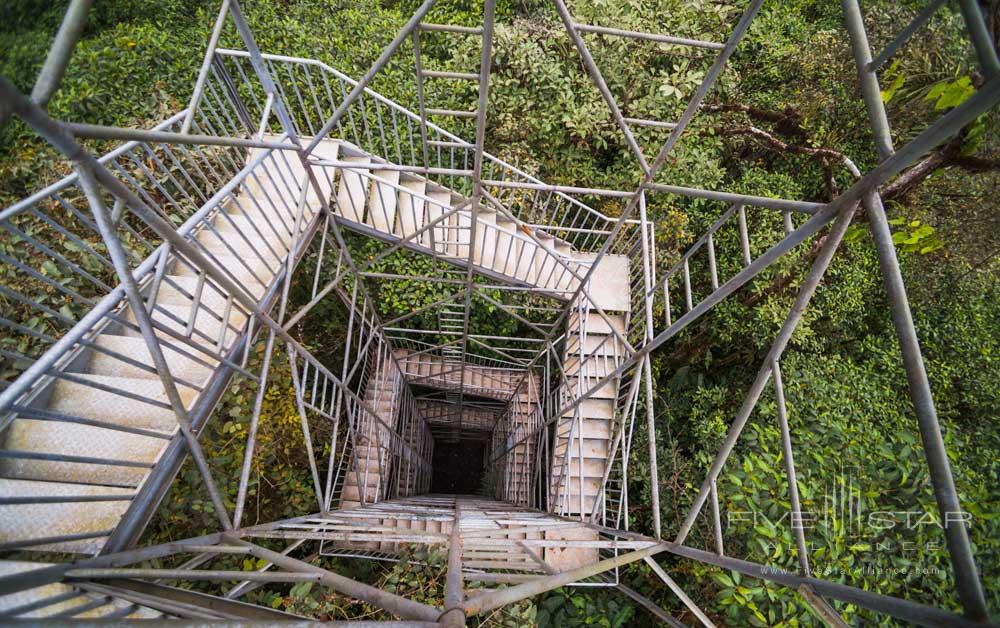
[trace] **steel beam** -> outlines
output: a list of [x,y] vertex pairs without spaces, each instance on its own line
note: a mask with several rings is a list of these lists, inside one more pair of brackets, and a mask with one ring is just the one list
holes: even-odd
[[706,628],[716,628],[715,624],[711,621],[701,608],[691,599],[660,565],[651,557],[645,557],[644,560],[653,570],[662,581],[667,584],[670,589]]
[[585,579],[665,551],[669,545],[665,543],[660,543],[651,547],[626,553],[621,555],[557,574],[544,577],[511,587],[480,594],[466,600],[464,606],[467,616],[479,615],[533,596]]
[[153,131],[77,123],[64,123],[62,125],[76,137],[91,139],[133,141],[153,143],[166,143],[200,145],[230,146],[234,147],[289,150],[298,151],[297,146],[280,142],[273,142],[249,139],[208,135],[187,134],[165,131]]
[[466,625],[466,614],[462,605],[464,600],[462,567],[463,563],[463,543],[461,531],[461,520],[462,516],[460,501],[455,499],[454,516],[449,543],[449,549],[445,590],[444,611],[441,615],[440,619],[442,626],[458,628]]
[[327,121],[316,134],[313,140],[305,148],[305,153],[312,153],[316,147],[334,128],[352,104],[364,93],[365,89],[370,82],[393,56],[402,43],[419,26],[421,21],[434,5],[435,0],[425,0],[382,52],[369,69],[355,85]]
[[191,425],[187,410],[171,373],[159,341],[154,331],[152,318],[147,309],[131,270],[125,251],[112,224],[110,215],[102,200],[101,193],[93,172],[81,163],[77,169],[81,186],[84,191],[99,230],[138,325],[182,434],[203,481],[220,523],[224,529],[230,529],[232,525],[206,459]]
[[794,303],[770,349],[766,359],[759,369],[756,379],[747,394],[728,433],[713,462],[708,473],[679,530],[674,542],[678,544],[683,543],[708,497],[714,483],[717,479],[725,462],[732,451],[770,376],[773,363],[780,358],[812,297],[819,285],[854,215],[857,205],[840,213],[829,233],[797,295]]
[[[465,377],[468,354],[472,298],[476,288],[473,281],[475,252],[477,239],[478,221],[478,212],[483,195],[482,172],[484,156],[487,108],[490,76],[492,65],[492,51],[496,1],[492,0],[485,0],[478,85],[479,89],[476,116],[475,144],[472,179],[473,186],[470,213],[470,232],[465,283],[463,319],[463,330],[460,355],[460,368],[458,402],[461,406],[465,392]],[[462,417],[458,416],[457,431],[462,430]]]
[[[989,614],[964,520],[955,523],[951,518],[962,513],[931,390],[888,222],[876,185],[862,194],[877,252],[882,276],[907,375],[908,389],[917,417],[924,451],[952,565],[959,597],[967,616],[976,621],[987,621]],[[876,170],[890,163],[914,158],[914,143],[919,148],[926,137],[937,139],[934,130],[965,122],[965,116],[958,113],[975,99],[991,92],[993,103],[1000,99],[1000,65],[990,42],[988,54],[978,48],[977,25],[983,25],[977,4],[960,3],[985,72],[992,78],[980,91],[897,152],[893,150],[890,128],[875,73],[869,69],[872,65],[865,28],[857,0],[841,0],[861,89],[868,113],[877,152],[882,161]]]
[[195,84],[188,108],[181,127],[181,133],[185,134],[189,133],[191,127],[202,96],[221,33],[229,13],[229,0],[222,0],[219,12],[212,30],[203,60]]
[[644,173],[650,173],[650,167],[644,155],[607,84],[602,74],[583,39],[577,31],[572,17],[563,0],[553,0],[554,5],[563,22],[566,31],[575,45],[590,76],[606,103],[628,146],[635,156]]
[[[400,617],[425,621],[438,621],[441,612],[434,608],[356,581],[274,551],[266,549],[233,536],[228,535],[223,538],[225,542],[247,548],[250,554],[291,572],[284,572],[285,576],[299,576],[308,581],[312,580],[339,592],[382,608]],[[242,572],[246,577],[240,580],[252,579],[248,576],[254,572]],[[265,574],[272,578],[278,576],[280,572]]]
[[975,622],[946,610],[857,588],[852,586],[811,577],[800,576],[774,567],[715,554],[710,552],[672,543],[664,543],[667,552],[706,564],[737,572],[750,577],[776,583],[792,589],[807,585],[820,595],[887,615],[918,625],[938,628],[943,627],[983,628],[984,622]]
[[651,33],[631,31],[615,28],[584,24],[574,23],[574,27],[577,31],[608,35],[674,45],[678,45],[715,50],[723,50],[724,43],[710,42]]
[[31,96],[31,100],[44,108],[58,88],[63,78],[77,43],[86,25],[86,18],[94,0],[71,0],[42,68],[37,77]]

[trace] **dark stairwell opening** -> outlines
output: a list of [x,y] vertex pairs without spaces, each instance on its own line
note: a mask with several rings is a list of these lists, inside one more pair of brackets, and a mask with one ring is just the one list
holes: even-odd
[[441,494],[457,494],[462,495],[475,494],[479,491],[482,479],[484,458],[487,450],[486,443],[480,440],[460,439],[452,442],[439,440],[435,443],[433,457],[433,468],[431,492]]

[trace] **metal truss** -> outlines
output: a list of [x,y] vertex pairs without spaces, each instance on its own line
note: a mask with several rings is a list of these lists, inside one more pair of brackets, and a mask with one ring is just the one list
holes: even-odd
[[[829,625],[843,625],[830,601],[845,602],[921,625],[983,625],[989,614],[964,525],[944,530],[962,615],[815,577],[811,572],[804,529],[793,526],[800,572],[788,573],[726,555],[717,479],[768,383],[774,388],[793,518],[801,513],[780,358],[860,206],[870,220],[940,516],[961,511],[879,191],[880,186],[1000,101],[1000,65],[975,1],[959,3],[985,84],[904,146],[893,147],[876,74],[944,3],[932,2],[873,60],[857,0],[841,1],[880,163],[867,173],[844,161],[855,183],[828,204],[675,186],[657,177],[764,3],[752,0],[723,43],[578,23],[562,0],[553,5],[642,174],[634,190],[548,185],[485,151],[496,2],[486,0],[481,28],[427,22],[434,0],[425,1],[358,81],[317,60],[261,53],[237,0],[223,0],[187,108],[147,131],[56,121],[44,109],[62,79],[91,2],[73,0],[30,97],[0,76],[0,124],[16,116],[68,158],[74,174],[0,211],[0,261],[14,281],[1,285],[4,385],[0,393],[2,550],[59,552],[66,560],[51,564],[0,562],[0,617],[132,617],[275,621],[301,618],[238,600],[250,591],[276,583],[313,582],[379,608],[411,625],[463,625],[470,618],[565,585],[614,587],[672,626],[681,622],[620,582],[619,568],[644,560],[703,626],[713,622],[653,557],[663,554],[729,569],[795,590]],[[674,540],[662,540],[651,354],[793,249],[822,232],[826,238]],[[584,37],[590,35],[693,47],[716,55],[676,122],[631,117],[608,87]],[[246,526],[247,498],[266,393],[279,371],[290,376],[316,503],[314,515]],[[439,545],[448,551],[444,605],[438,609],[353,580],[322,566],[328,557],[392,561],[408,545]],[[219,532],[137,549],[142,533],[189,453],[213,505]],[[199,439],[229,390],[247,385],[255,394],[235,503],[227,508]],[[647,199],[658,193],[708,199],[726,207],[709,229],[660,276]],[[486,445],[484,464],[493,498],[431,495],[435,443],[464,441]],[[628,482],[636,418],[646,423],[653,534],[630,533]],[[479,72],[430,70],[420,52],[425,37],[476,37],[482,42]],[[410,42],[416,78],[416,112],[373,92],[368,84]],[[479,88],[474,111],[429,107],[426,85],[435,80],[474,80]],[[778,242],[756,247],[749,212],[782,212],[786,231]],[[307,331],[331,305],[344,316],[343,335],[330,346],[315,346]],[[717,242],[728,229],[735,232],[741,269],[725,278]],[[684,544],[707,503],[714,537],[711,552]],[[471,143],[431,122],[431,117],[475,120]],[[667,134],[651,160],[632,134],[636,126]],[[419,304],[392,304],[385,297],[417,286],[435,294]],[[603,215],[582,198],[620,198],[624,210],[615,218]],[[80,145],[84,139],[120,139],[125,143],[97,158]],[[197,582],[232,582],[214,595],[172,585]],[[220,49],[220,37],[232,26],[246,49]],[[234,568],[233,557],[255,558],[265,566],[251,572]],[[282,552],[261,539],[286,543]]]

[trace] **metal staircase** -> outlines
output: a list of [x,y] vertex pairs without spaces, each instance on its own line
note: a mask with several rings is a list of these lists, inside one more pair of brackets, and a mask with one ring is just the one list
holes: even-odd
[[[94,553],[102,547],[178,432],[178,425],[139,330],[133,313],[124,303],[108,311],[106,322],[88,330],[88,343],[37,392],[30,405],[8,424],[0,453],[0,474],[5,495],[19,498],[20,504],[0,506],[6,524],[0,531],[0,539],[5,545],[31,547],[37,550]],[[258,299],[263,297],[290,253],[297,224],[299,233],[320,208],[314,197],[297,217],[285,184],[303,178],[286,160],[250,153],[250,163],[238,176],[238,187],[192,223],[186,237],[197,242],[230,277]],[[157,260],[157,268],[142,285],[143,295],[186,410],[193,408],[218,372],[218,365],[247,333],[248,313],[219,285],[180,258],[167,254]]]
[[[314,582],[407,621],[456,626],[520,600],[568,585],[617,588],[670,624],[679,621],[621,582],[620,569],[643,560],[704,626],[713,622],[652,557],[664,553],[771,581],[800,593],[825,621],[839,626],[836,604],[865,608],[917,623],[983,625],[987,610],[964,526],[945,531],[963,615],[813,577],[805,550],[797,574],[727,556],[716,480],[768,381],[776,385],[794,511],[799,509],[780,370],[780,356],[861,202],[874,225],[921,426],[926,434],[940,434],[909,313],[878,193],[880,185],[999,101],[996,56],[977,39],[983,23],[977,12],[963,12],[988,80],[970,99],[898,151],[879,143],[880,165],[864,175],[848,162],[855,183],[829,204],[770,198],[662,184],[656,177],[762,5],[754,0],[722,43],[577,24],[561,0],[553,3],[643,173],[634,191],[550,185],[485,152],[495,3],[487,0],[481,29],[435,24],[426,19],[434,0],[423,4],[359,81],[319,61],[261,53],[237,0],[224,0],[188,108],[147,131],[58,122],[0,76],[0,120],[14,114],[72,160],[74,173],[0,211],[0,262],[4,268],[0,394],[0,619],[136,618],[267,621],[303,619],[239,599],[273,583]],[[650,354],[822,228],[827,233],[782,329],[673,541],[662,539],[655,388]],[[581,32],[717,51],[683,115],[675,123],[626,117],[602,77]],[[265,398],[279,369],[289,374],[311,478],[310,512],[279,521],[249,523],[247,504]],[[420,544],[447,549],[446,597],[439,607],[384,591],[319,566],[320,557],[389,561]],[[727,206],[710,229],[661,276],[646,199],[655,193],[692,197]],[[143,533],[188,456],[213,504],[218,532],[144,545]],[[227,394],[250,391],[246,442],[234,502],[224,499],[201,443]],[[486,495],[431,495],[437,447],[481,446]],[[472,35],[484,43],[478,74],[425,69],[420,55],[421,37]],[[416,113],[368,88],[372,78],[412,39],[417,91]],[[843,1],[873,124],[888,135],[858,4]],[[476,80],[478,106],[465,112],[427,108],[425,80]],[[629,466],[640,456],[649,474],[651,526],[638,533],[629,509]],[[944,446],[931,438],[924,446],[942,513],[959,507]],[[752,257],[747,211],[784,212],[786,232],[780,241]],[[322,305],[334,305],[347,321],[335,346],[315,346],[307,334]],[[715,242],[725,229],[735,229],[741,246],[739,271],[723,277]],[[647,160],[629,125],[661,129],[666,139],[656,158]],[[71,52],[88,4],[73,2],[57,49]],[[427,116],[474,119],[476,136],[469,142],[430,122]],[[713,534],[711,551],[684,543],[702,515]],[[124,140],[105,156],[93,157],[77,143],[88,138]],[[233,27],[246,50],[219,49],[220,32]],[[52,55],[42,77],[61,76],[69,55]],[[387,302],[400,283],[421,299],[403,305]],[[595,197],[622,203],[613,218],[586,203]],[[646,452],[632,436],[637,421],[645,424]],[[263,547],[257,539],[284,542],[282,552]],[[233,555],[254,568],[232,570]]]
[[[564,514],[588,515],[595,512],[604,514],[602,485],[612,456],[611,446],[617,398],[620,387],[620,381],[610,381],[571,410],[566,411],[556,424],[556,439],[551,460],[552,478],[550,503],[558,504],[558,511]],[[606,321],[591,313],[586,305],[578,308],[570,320],[563,358],[563,402],[572,402],[619,367],[627,356],[627,350],[619,340],[626,331],[628,315],[628,293],[615,302],[605,302],[604,307],[616,313]],[[614,270],[627,273],[627,268]]]
[[[343,169],[337,187],[334,210],[346,226],[393,243],[403,243],[410,249],[434,255],[457,265],[472,263],[475,271],[510,283],[532,286],[543,292],[563,296],[576,290],[589,265],[589,257],[574,251],[570,243],[547,234],[543,229],[519,220],[503,207],[492,209],[482,206],[477,209],[477,232],[472,243],[471,199],[413,173],[392,169],[397,166],[347,143],[336,143],[340,153],[313,161],[325,168]],[[454,304],[444,304],[438,312],[441,331],[461,332],[465,312]]]

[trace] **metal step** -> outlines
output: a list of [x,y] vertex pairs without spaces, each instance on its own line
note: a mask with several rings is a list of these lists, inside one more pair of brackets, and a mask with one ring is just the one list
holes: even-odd
[[[145,340],[134,337],[105,334],[95,338],[95,345],[129,358],[147,367],[146,369],[122,360],[101,351],[93,351],[87,366],[88,373],[113,377],[158,379],[159,375],[154,371],[146,370],[152,367],[153,361]],[[190,348],[184,350],[190,355],[184,355],[170,348],[162,347],[162,351],[170,371],[173,377],[199,385],[203,384],[212,373],[212,366],[200,363],[194,357],[211,365],[215,363],[214,359]]]
[[[69,423],[41,421],[20,418],[15,420],[8,429],[0,462],[0,476],[8,478],[101,484],[120,486],[138,486],[170,441],[164,439]],[[9,452],[24,452],[53,459],[40,459],[28,457],[11,457]]]
[[[147,367],[153,365],[150,351],[136,330],[113,324],[91,340],[94,348],[72,366],[85,372],[67,372],[53,379],[38,408],[24,412],[6,430],[0,455],[0,495],[12,503],[0,505],[0,543],[28,542],[27,550],[93,553],[101,549],[107,534],[117,526],[133,497],[177,433],[177,421],[158,374]],[[251,197],[265,189],[281,189],[263,175],[278,175],[274,165],[261,166],[260,181],[249,183],[239,195],[245,216],[232,200],[222,210],[230,215],[213,217],[219,236],[204,233],[196,237],[212,251],[221,251],[223,237],[242,256],[215,255],[222,268],[229,269],[252,296],[261,296],[273,276],[262,261],[250,259],[254,250],[264,251],[268,243],[279,255],[268,258],[277,269],[292,235],[286,226],[256,230],[250,221],[275,221],[281,215],[289,226],[294,218],[285,205]],[[169,263],[156,295],[153,319],[184,336],[193,298],[199,290],[199,272],[176,259]],[[216,362],[190,345],[158,329],[156,335],[176,348],[161,347],[172,375],[179,380],[177,390],[186,409],[196,403],[200,388],[212,375]],[[246,318],[220,291],[206,281],[201,287],[200,304],[193,326],[208,336],[192,335],[192,344],[213,350],[224,325],[220,317],[228,310],[224,347],[234,344]],[[74,535],[76,540],[61,540],[33,545],[29,542]],[[320,203],[313,192],[307,214],[314,214]],[[120,311],[124,321],[135,323],[130,307]],[[252,278],[244,263],[258,275],[259,281]],[[237,232],[243,232],[251,242],[244,242]],[[97,604],[106,613],[114,610]]]
[[[74,377],[88,383],[81,383],[60,379],[55,383],[48,410],[74,416],[97,419],[105,422],[162,431],[172,431],[177,424],[173,410],[160,404],[169,404],[162,383],[157,379],[135,378],[76,373]],[[185,386],[177,386],[178,392],[186,407],[190,407],[198,392]],[[108,389],[103,391],[89,383]]]
[[63,551],[85,553],[94,553],[100,549],[108,531],[112,530],[129,505],[130,500],[135,494],[133,489],[110,486],[14,479],[0,479],[0,494],[4,499],[19,498],[25,500],[46,500],[52,503],[0,504],[0,543],[35,542],[42,539],[70,535],[102,534],[94,538],[33,545],[35,551]]
[[[82,619],[110,621],[114,619],[154,619],[164,617],[159,611],[133,604],[127,600],[86,592],[77,587],[62,583],[52,583],[16,592],[0,597],[0,612],[7,616],[16,615],[18,620],[45,620],[49,623],[58,622],[66,623]],[[11,576],[49,567],[51,563],[40,563],[21,561],[0,561],[0,577]]]

